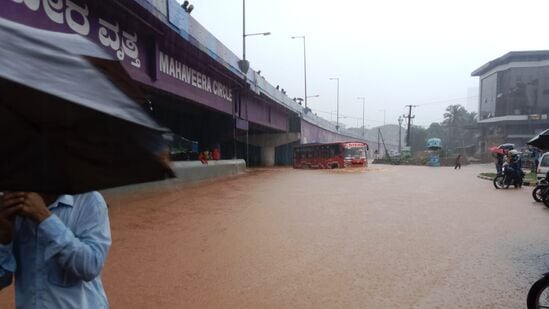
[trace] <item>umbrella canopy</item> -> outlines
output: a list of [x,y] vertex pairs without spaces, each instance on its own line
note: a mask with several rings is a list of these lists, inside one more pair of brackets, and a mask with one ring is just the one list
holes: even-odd
[[494,146],[490,148],[489,147],[489,151],[492,153],[497,154],[503,154],[503,155],[507,153],[507,150],[506,149],[500,148],[498,146]]
[[502,144],[498,146],[498,148],[507,150],[507,151],[515,149],[515,145],[510,143],[504,143],[506,144]]
[[131,92],[134,98],[139,91],[118,61],[114,61],[96,45],[77,35],[57,33],[36,29],[0,19],[0,144],[0,190],[18,190],[48,193],[78,193],[130,184],[164,179],[174,175],[168,165],[158,156],[165,149],[161,134],[168,131],[157,124],[136,101],[124,92]]
[[528,144],[543,150],[545,150],[549,149],[549,129],[547,129],[531,139],[526,143]]

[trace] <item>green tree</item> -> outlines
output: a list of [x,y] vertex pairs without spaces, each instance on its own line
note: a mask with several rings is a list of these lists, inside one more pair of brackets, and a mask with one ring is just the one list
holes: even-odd
[[444,120],[441,124],[446,130],[446,135],[444,139],[447,146],[449,148],[463,147],[474,143],[475,132],[474,129],[476,126],[476,112],[469,113],[463,106],[459,105],[451,105],[446,108],[446,112],[444,114]]
[[446,128],[442,125],[440,123],[434,122],[435,123],[431,123],[431,124],[427,130],[427,138],[439,138],[444,141],[447,135],[447,128]]
[[420,126],[413,125],[411,128],[411,133],[410,144],[412,153],[417,153],[425,150],[426,148],[427,133],[428,133],[426,129]]

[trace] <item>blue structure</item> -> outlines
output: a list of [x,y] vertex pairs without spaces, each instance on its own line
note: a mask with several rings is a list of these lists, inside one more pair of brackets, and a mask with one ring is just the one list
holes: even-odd
[[427,163],[428,166],[434,166],[439,167],[440,165],[440,153],[439,153],[442,148],[442,142],[440,138],[432,138],[427,140],[427,142],[426,146],[428,150],[429,154],[429,160]]

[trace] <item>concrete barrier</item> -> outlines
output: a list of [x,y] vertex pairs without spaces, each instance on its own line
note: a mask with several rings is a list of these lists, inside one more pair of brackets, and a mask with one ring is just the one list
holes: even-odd
[[164,189],[174,185],[189,183],[193,183],[206,180],[237,175],[245,172],[246,165],[244,160],[221,160],[217,161],[209,161],[207,165],[203,164],[199,161],[188,161],[172,162],[172,168],[176,174],[176,178],[162,181],[144,183],[114,188],[106,190],[102,190],[101,193],[106,196],[115,196],[119,194],[125,194],[137,191],[144,192],[151,192]]
[[220,160],[218,161],[208,161],[208,164],[203,164],[199,161],[188,161],[174,162],[172,166],[177,177],[176,181],[188,182],[192,182],[214,178],[239,174],[244,172],[246,168],[245,160]]

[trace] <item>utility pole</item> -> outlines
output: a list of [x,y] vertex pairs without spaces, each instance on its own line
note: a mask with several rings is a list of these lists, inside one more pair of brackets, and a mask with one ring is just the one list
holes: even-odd
[[337,82],[337,108],[336,125],[336,130],[339,131],[339,80],[341,80],[337,77],[338,78],[329,78],[329,80],[336,80]]
[[378,159],[380,155],[380,129],[378,126],[377,142],[377,149]]
[[308,106],[307,103],[307,97],[308,99],[307,90],[307,75],[306,56],[306,38],[303,34],[303,36],[295,36],[291,37],[291,39],[295,39],[298,38],[303,39],[303,44],[304,72],[304,91],[305,95],[304,97],[305,105],[306,110]]
[[362,136],[364,139],[365,135],[365,97],[359,97],[356,99],[361,99],[363,104],[363,108],[362,123]]
[[398,120],[399,126],[399,130],[398,134],[399,138],[398,145],[398,151],[400,155],[401,152],[401,129],[402,129],[401,127],[403,120],[402,116],[399,116]]
[[412,116],[412,109],[413,107],[417,107],[417,105],[407,105],[405,106],[409,108],[409,112],[407,116],[405,116],[403,117],[408,119],[407,136],[406,141],[406,145],[408,146],[412,146],[410,145],[411,137],[411,120],[416,117],[414,116],[416,115]]

